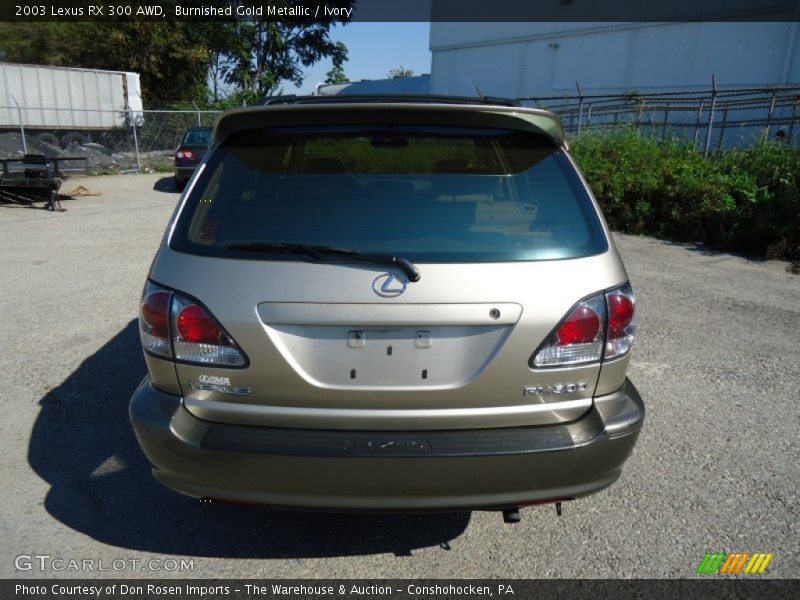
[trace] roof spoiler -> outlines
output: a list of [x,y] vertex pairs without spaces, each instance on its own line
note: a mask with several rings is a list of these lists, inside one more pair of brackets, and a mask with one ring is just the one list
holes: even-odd
[[[371,96],[369,101],[335,101],[292,103],[287,102],[230,110],[219,116],[215,124],[214,137],[217,142],[237,131],[259,128],[276,127],[311,126],[380,125],[388,122],[399,125],[406,125],[496,128],[529,131],[547,135],[559,146],[566,147],[565,132],[560,118],[551,112],[540,109],[482,103],[482,101],[466,103],[448,102],[411,102],[407,100],[387,102],[373,102]],[[342,95],[325,98],[342,99]]]
[[441,104],[469,104],[473,105],[522,106],[519,101],[505,98],[486,96],[455,96],[427,94],[334,94],[332,95],[289,95],[265,96],[258,100],[257,105],[279,105],[360,103],[398,103]]

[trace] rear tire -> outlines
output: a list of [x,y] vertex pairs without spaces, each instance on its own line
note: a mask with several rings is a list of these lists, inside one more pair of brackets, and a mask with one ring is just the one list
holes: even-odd
[[77,132],[69,132],[62,137],[62,144],[63,148],[67,149],[80,146],[88,142],[89,141],[88,137],[81,133]]
[[180,178],[176,177],[174,179],[176,189],[180,192],[181,192],[185,189],[187,182],[186,180],[178,179]]
[[60,149],[61,143],[55,135],[51,133],[44,132],[37,134],[34,138],[34,144],[40,145],[43,144],[47,144],[50,146]]

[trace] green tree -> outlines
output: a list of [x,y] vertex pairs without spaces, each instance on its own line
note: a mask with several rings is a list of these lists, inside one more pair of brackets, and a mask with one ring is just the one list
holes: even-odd
[[[327,57],[336,58],[341,55],[341,49],[329,36],[330,29],[337,23],[346,24],[349,18],[320,17],[294,18],[287,21],[273,21],[266,17],[256,20],[244,20],[236,23],[236,35],[237,45],[229,54],[232,65],[225,80],[239,90],[250,90],[262,95],[272,93],[282,81],[301,85],[303,81],[303,69]],[[333,0],[326,3],[330,6],[349,8],[354,4],[354,0]],[[282,0],[274,3],[279,7],[292,7],[297,3],[293,0]]]
[[64,30],[69,24],[54,22],[41,22],[37,23],[21,22],[0,22],[0,60],[7,62],[17,62],[27,64],[62,64],[66,58],[65,53],[65,35]]
[[392,79],[396,79],[412,77],[414,76],[414,71],[410,69],[400,66],[392,69],[388,72],[387,76]]
[[332,68],[327,72],[325,82],[327,84],[333,84],[348,83],[349,81],[344,71],[343,65],[348,59],[348,52],[346,46],[341,42],[337,42],[336,45],[337,50],[336,51],[332,58]]
[[227,75],[232,66],[231,51],[237,46],[236,31],[235,23],[224,21],[211,21],[195,24],[203,30],[198,32],[204,41],[208,60],[208,93],[210,102],[214,104],[225,101],[230,94],[226,81]]
[[95,68],[129,70],[140,73],[143,97],[147,106],[158,107],[178,100],[205,101],[207,93],[207,74],[211,57],[207,51],[202,29],[189,22],[131,22],[112,23],[79,23],[86,31],[77,47],[73,49],[73,63],[77,66]]

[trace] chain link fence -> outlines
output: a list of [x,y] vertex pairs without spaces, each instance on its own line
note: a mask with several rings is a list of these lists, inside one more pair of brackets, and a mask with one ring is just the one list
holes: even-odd
[[[171,168],[174,153],[187,129],[199,126],[212,126],[220,111],[202,110],[147,110],[134,113],[130,112],[64,109],[53,108],[33,109],[0,106],[0,159],[5,158],[20,158],[26,154],[42,154],[50,158],[87,157],[90,172],[99,173],[134,171],[148,171]],[[85,118],[76,119],[75,112],[85,114]],[[64,161],[65,170],[69,170],[70,161]],[[115,127],[107,127],[108,122],[117,123]],[[104,123],[104,127],[92,125],[97,123]],[[54,124],[68,122],[69,126]],[[12,118],[1,118],[10,114]],[[45,124],[35,126],[30,123]]]
[[624,124],[635,127],[644,134],[665,138],[679,138],[689,141],[696,150],[706,153],[734,147],[747,147],[764,140],[778,139],[795,147],[800,147],[800,86],[720,90],[715,85],[706,91],[669,92],[646,94],[631,93],[623,95],[584,95],[580,93],[574,96],[521,98],[522,104],[548,109],[560,115],[569,134],[577,135],[586,130],[606,130]]
[[[624,124],[634,126],[645,135],[685,138],[698,151],[707,153],[726,148],[749,146],[765,139],[780,139],[794,147],[800,147],[800,85],[775,88],[695,91],[616,95],[578,95],[566,97],[540,97],[520,98],[525,105],[545,108],[560,115],[568,132],[573,136],[588,130],[602,131]],[[76,109],[9,107],[0,106],[0,158],[19,158],[28,153],[42,154],[50,158],[87,157],[91,173],[170,170],[174,153],[186,129],[197,126],[211,126],[220,111],[206,110],[149,110],[133,113]],[[109,128],[109,122],[118,124]]]

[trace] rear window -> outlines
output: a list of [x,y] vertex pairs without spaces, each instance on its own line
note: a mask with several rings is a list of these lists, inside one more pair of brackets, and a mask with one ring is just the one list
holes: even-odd
[[185,145],[210,146],[212,137],[211,130],[205,131],[190,131],[185,134],[182,144]]
[[[244,131],[229,136],[211,154],[180,215],[171,247],[178,251],[221,257],[261,258],[265,255],[229,249],[230,244],[289,243],[323,245],[371,253],[390,254],[421,262],[518,261],[582,257],[607,250],[605,236],[591,202],[570,162],[548,137],[519,131],[385,126],[366,129],[293,128]],[[303,258],[285,253],[267,257],[282,260]]]

